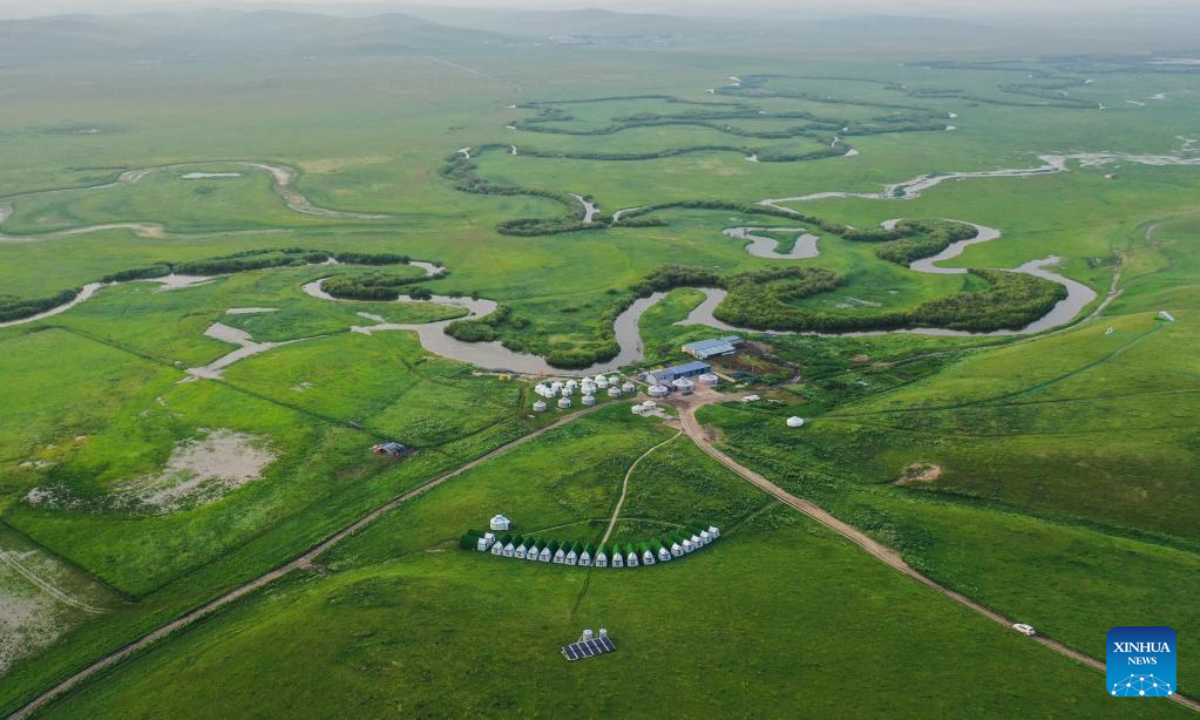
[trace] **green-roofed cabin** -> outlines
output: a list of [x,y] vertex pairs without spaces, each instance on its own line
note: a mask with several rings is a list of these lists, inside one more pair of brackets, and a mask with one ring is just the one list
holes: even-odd
[[639,563],[639,558],[637,550],[632,544],[627,544],[624,549],[625,555],[625,567],[638,567]]
[[583,548],[579,554],[578,559],[578,566],[590,567],[594,561],[595,551],[592,544],[589,541]]
[[464,533],[460,539],[460,547],[465,550],[477,550],[479,541],[483,538],[483,533],[479,531],[469,529]]
[[602,542],[597,548],[593,556],[593,565],[596,567],[604,568],[609,566],[609,552],[606,546]]
[[638,551],[641,563],[644,566],[656,564],[656,553],[650,549],[649,544],[644,542],[638,544]]

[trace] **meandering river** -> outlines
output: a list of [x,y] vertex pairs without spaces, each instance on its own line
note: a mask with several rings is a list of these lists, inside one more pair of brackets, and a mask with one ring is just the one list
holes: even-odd
[[[416,332],[426,350],[490,370],[537,374],[578,375],[608,372],[640,361],[645,357],[638,324],[644,312],[665,298],[665,293],[656,293],[636,301],[617,317],[613,327],[620,352],[613,360],[576,371],[557,370],[538,356],[515,352],[497,342],[469,343],[452,338],[443,331],[451,320],[420,324],[377,323],[351,328],[365,334],[399,330]],[[889,186],[876,193],[830,191],[792,197],[765,199],[758,204],[790,212],[786,204],[836,198],[891,200],[912,199],[944,182],[973,179],[1029,177],[1067,172],[1072,161],[1089,168],[1121,162],[1149,165],[1200,165],[1200,157],[1187,157],[1117,153],[1040,154],[1043,165],[1037,167],[924,175]],[[1069,294],[1047,314],[1024,328],[983,333],[928,328],[840,333],[844,335],[872,335],[895,333],[958,336],[992,336],[1037,333],[1069,323],[1098,295],[1090,287],[1051,271],[1060,259],[1050,256],[1008,270],[1045,279],[1063,285]],[[247,161],[218,163],[187,163],[122,172],[116,181],[91,188],[96,189],[138,181],[154,172],[213,164],[236,165],[270,173],[277,191],[291,210],[328,217],[374,218],[384,216],[342,212],[316,207],[291,187],[296,171],[284,166]],[[779,253],[778,242],[755,232],[803,229],[744,227],[726,229],[728,236],[748,241],[747,251],[756,256],[773,259],[804,259],[818,256],[817,237],[802,233],[790,253]],[[963,274],[968,268],[941,264],[959,257],[968,246],[1000,238],[1000,230],[967,222],[977,230],[974,237],[954,243],[935,256],[913,262],[909,267],[918,273]],[[677,324],[704,324],[720,330],[743,332],[761,332],[732,326],[716,319],[713,312],[726,294],[722,289],[701,287],[706,299]],[[466,309],[465,319],[482,318],[495,311],[497,304],[492,300],[434,296],[430,302]],[[94,283],[85,286],[73,301],[31,317],[0,324],[4,327],[33,322],[62,313],[94,296],[104,285]],[[57,236],[105,228],[124,227],[148,233],[161,232],[161,226],[143,223],[101,225],[60,231]],[[323,300],[336,300],[321,288],[322,279],[304,286],[305,293]],[[585,207],[585,222],[593,222],[598,208],[581,196],[576,196]],[[439,265],[425,262],[412,262],[432,277],[443,269]],[[0,204],[0,224],[7,218],[12,209]],[[264,346],[241,336],[235,344]],[[614,213],[614,220],[634,207]],[[458,151],[469,158],[470,147]],[[24,240],[0,236],[0,241]],[[32,239],[48,239],[49,234]],[[406,295],[398,301],[411,301]]]

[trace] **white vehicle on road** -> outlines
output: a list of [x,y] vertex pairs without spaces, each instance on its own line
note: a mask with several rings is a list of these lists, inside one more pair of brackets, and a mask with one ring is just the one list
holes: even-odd
[[1012,626],[1014,630],[1026,636],[1033,637],[1031,636],[1037,635],[1035,629],[1030,625],[1022,623],[1017,623]]

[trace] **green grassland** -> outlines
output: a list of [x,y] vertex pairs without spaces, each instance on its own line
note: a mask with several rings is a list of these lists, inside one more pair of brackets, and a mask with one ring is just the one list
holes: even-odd
[[[920,274],[876,256],[878,247],[818,229],[820,257],[785,261],[752,257],[724,228],[813,225],[739,210],[672,208],[646,216],[663,223],[525,236],[499,232],[522,217],[555,222],[581,209],[562,192],[590,196],[602,211],[700,199],[739,204],[826,191],[870,192],[922,174],[1039,166],[1038,154],[1100,151],[1186,155],[1181,138],[1200,138],[1194,73],[1165,73],[1138,60],[1045,59],[991,66],[918,62],[925,52],[862,58],[726,45],[702,50],[487,45],[446,55],[367,53],[312,61],[203,59],[157,65],[40,61],[0,66],[6,118],[0,139],[0,202],[14,209],[0,231],[15,237],[107,223],[163,223],[165,235],[114,229],[32,241],[0,237],[0,295],[43,298],[123,270],[278,248],[397,254],[446,265],[450,275],[401,287],[491,298],[510,311],[495,332],[509,345],[545,354],[605,346],[613,309],[658,267],[676,263],[724,276],[782,267],[836,271],[846,284],[788,304],[859,320],[982,287],[976,276]],[[557,714],[831,716],[1171,715],[1177,706],[1106,703],[1099,676],[978,617],[893,572],[744,483],[680,437],[638,463],[613,538],[629,543],[677,525],[714,521],[730,531],[716,546],[676,564],[623,572],[526,565],[457,550],[458,535],[505,511],[521,532],[596,543],[605,532],[630,463],[676,432],[658,420],[633,417],[623,402],[556,429],[403,505],[300,572],[94,679],[44,714],[68,716]],[[772,337],[753,350],[771,385],[751,388],[780,403],[710,407],[700,414],[729,455],[880,538],[934,579],[1097,658],[1112,624],[1166,624],[1196,635],[1197,359],[1198,167],[1117,163],[1032,178],[947,182],[912,200],[831,199],[791,205],[813,217],[865,229],[891,218],[954,218],[1000,228],[1002,239],[970,247],[954,264],[1003,269],[1056,254],[1064,273],[1105,295],[1118,272],[1120,293],[1096,319],[1043,337]],[[415,281],[416,266],[293,265],[232,274],[169,292],[147,280],[114,285],[60,316],[0,331],[0,549],[35,550],[59,565],[62,585],[95,600],[101,613],[61,610],[56,637],[23,651],[0,681],[0,711],[6,713],[94,660],[301,553],[376,507],[564,416],[530,414],[529,382],[501,379],[424,351],[412,332],[351,333],[367,313],[398,324],[453,319],[463,310],[427,303],[320,301],[300,289],[317,278],[380,273]],[[155,516],[126,511],[110,502],[125,481],[158,472],[179,444],[210,428],[263,437],[276,456],[261,477],[209,503]],[[674,325],[702,300],[697,289],[678,287],[640,319],[647,365],[684,359],[677,346],[713,331]],[[203,333],[218,321],[283,346],[233,364],[220,380],[181,381],[234,348]],[[230,162],[269,161],[297,169],[295,188],[318,207],[385,215],[375,220],[294,213],[264,175]],[[609,626],[622,650],[610,657],[567,667],[556,652],[583,627]],[[495,146],[471,158],[473,178],[548,195],[463,193],[443,172],[457,148]],[[857,156],[765,161],[829,148],[831,130],[811,118],[844,119]],[[244,177],[185,181],[179,168],[103,190],[124,169],[176,164]],[[956,125],[957,130],[874,128],[893,113]],[[370,445],[394,438],[417,449],[400,463],[369,454]],[[58,487],[73,503],[52,507],[23,500],[37,487]],[[936,480],[894,485],[912,463],[937,464]],[[1200,665],[1181,657],[1182,691],[1194,694]],[[737,117],[687,118],[707,106],[742,109]],[[572,118],[531,124],[548,101]],[[810,419],[801,432],[782,424],[792,413]],[[629,116],[652,122],[613,130]]]
[[[761,513],[753,492],[684,444],[656,458],[657,467],[633,478],[637,511],[652,520],[713,513],[746,517],[711,548],[671,564],[636,570],[588,569],[533,564],[456,549],[455,532],[503,506],[526,533],[550,525],[561,535],[579,531],[558,524],[604,511],[617,492],[623,453],[662,439],[662,426],[613,410],[555,432],[544,441],[484,465],[389,516],[331,557],[327,574],[300,576],[243,603],[166,647],[147,653],[49,714],[98,717],[165,712],[206,713],[231,704],[253,713],[343,713],[350,692],[356,713],[469,714],[501,710],[532,714],[563,711],[627,713],[642,716],[710,711],[739,714],[752,702],[761,714],[847,710],[866,715],[958,712],[990,714],[1055,702],[1088,714],[1125,713],[1088,690],[1091,675],[969,615],[871,562],[848,545],[778,506]],[[619,645],[618,653],[597,661],[562,667],[556,648],[576,635],[581,625],[607,626]],[[925,694],[899,691],[947,674],[981,679]],[[695,670],[666,685],[644,668],[668,666],[687,656]],[[837,690],[845,673],[862,676],[865,691],[848,698]],[[916,653],[927,661],[902,669],[887,659],[900,652]],[[497,654],[517,668],[548,667],[543,677],[504,671]],[[305,660],[315,656],[339,659],[332,668]],[[579,459],[579,469],[561,466],[564,453]],[[719,642],[731,634],[746,642]]]
[[[1197,548],[1194,522],[1196,401],[1195,332],[1185,323],[1166,323],[1156,318],[1160,307],[1180,315],[1190,308],[1197,221],[1187,217],[1152,227],[1134,228],[1118,246],[1124,260],[1123,291],[1102,318],[1070,331],[987,350],[942,351],[943,358],[911,379],[893,378],[870,366],[895,363],[883,349],[855,348],[871,355],[871,362],[841,362],[809,341],[783,353],[802,363],[811,357],[815,373],[808,381],[786,388],[790,408],[714,408],[704,417],[721,428],[729,452],[901,550],[910,561],[939,580],[1099,657],[1103,635],[1094,629],[1117,623],[1171,625],[1183,633],[1197,622],[1190,605]],[[941,474],[931,481],[894,485],[910,465],[937,464]],[[782,418],[798,409],[811,418],[800,435],[784,426]],[[1195,682],[1196,664],[1181,661],[1181,684]]]

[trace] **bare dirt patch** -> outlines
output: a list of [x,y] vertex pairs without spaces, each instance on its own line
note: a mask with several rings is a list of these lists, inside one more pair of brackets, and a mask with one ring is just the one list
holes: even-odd
[[909,464],[904,468],[901,475],[893,484],[898,485],[904,485],[918,483],[930,483],[935,481],[941,477],[942,473],[942,469],[938,464],[923,462]]
[[62,632],[61,624],[55,619],[54,600],[44,595],[21,595],[0,590],[0,676],[4,675],[15,661],[51,644]]
[[84,617],[104,612],[102,599],[98,588],[72,576],[71,570],[53,558],[14,539],[5,537],[0,539],[0,678],[6,673],[14,663],[45,648]]
[[262,439],[225,429],[209,431],[204,437],[184,441],[177,445],[161,473],[138,478],[120,486],[120,492],[131,492],[143,506],[155,514],[169,513],[185,507],[211,502],[251,481],[261,478],[262,471],[276,458]]
[[198,436],[178,443],[161,471],[116,483],[108,495],[100,499],[84,499],[77,496],[68,488],[54,486],[33,488],[25,497],[25,502],[59,508],[83,508],[129,510],[140,513],[158,515],[167,514],[213,502],[247,483],[260,479],[264,470],[275,459],[275,455],[264,438],[224,429],[212,430],[201,428]]

